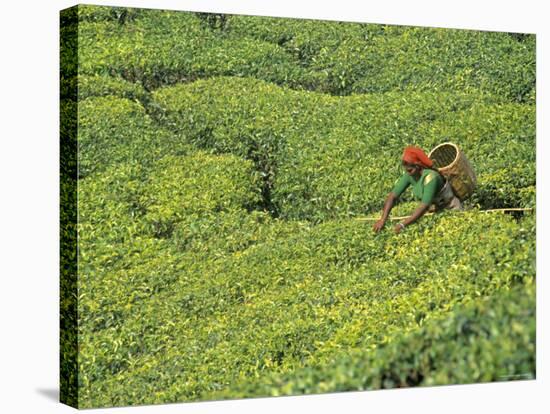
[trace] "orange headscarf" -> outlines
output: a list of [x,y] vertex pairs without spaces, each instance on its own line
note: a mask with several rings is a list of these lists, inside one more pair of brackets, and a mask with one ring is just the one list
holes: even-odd
[[425,168],[431,168],[433,164],[432,160],[430,160],[423,150],[417,147],[411,146],[406,147],[403,153],[402,160],[410,164],[415,164],[423,166]]

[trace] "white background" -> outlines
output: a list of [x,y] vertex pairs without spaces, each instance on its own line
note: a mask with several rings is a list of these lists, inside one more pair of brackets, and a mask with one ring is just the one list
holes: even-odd
[[[1,319],[0,356],[0,413],[68,413],[76,410],[58,403],[58,344],[59,262],[58,201],[59,191],[58,168],[59,141],[58,100],[58,10],[77,4],[67,0],[4,2],[0,15],[0,69],[1,73],[0,150],[1,193],[0,206],[0,313]],[[98,413],[207,413],[304,412],[395,412],[400,411],[429,413],[539,413],[544,411],[543,404],[550,405],[543,389],[549,389],[547,347],[543,325],[548,325],[548,297],[545,279],[548,261],[543,251],[548,248],[548,165],[547,129],[542,115],[548,108],[548,63],[548,26],[542,1],[383,1],[373,3],[345,0],[311,0],[125,1],[98,1],[94,4],[296,17],[398,24],[537,33],[537,178],[537,274],[538,282],[537,381],[337,394],[314,396],[165,405],[142,407],[93,410]]]

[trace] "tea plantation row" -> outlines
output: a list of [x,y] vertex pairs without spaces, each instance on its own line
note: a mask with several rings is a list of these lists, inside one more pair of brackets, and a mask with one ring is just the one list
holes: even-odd
[[500,381],[535,379],[536,363],[534,356],[536,339],[535,308],[535,284],[527,284],[482,300],[455,307],[450,315],[431,320],[415,332],[398,335],[394,341],[383,345],[373,353],[364,350],[342,352],[326,365],[304,368],[285,374],[273,374],[258,380],[245,379],[235,384],[231,384],[224,391],[211,393],[207,399],[292,395],[345,391],[376,390],[387,388],[477,383]]
[[[254,164],[255,185],[262,196],[257,205],[282,218],[319,221],[339,217],[357,216],[380,209],[380,203],[399,175],[399,157],[404,146],[414,143],[428,149],[447,139],[457,142],[473,163],[479,182],[478,189],[470,204],[486,208],[511,207],[533,207],[535,202],[535,110],[531,105],[507,103],[495,96],[460,93],[409,92],[405,95],[397,92],[339,97],[288,89],[254,79],[216,78],[159,89],[150,98],[149,113],[138,103],[123,98],[136,92],[123,81],[117,89],[112,81],[104,83],[84,77],[82,93],[89,97],[80,103],[79,134],[82,152],[79,173],[81,177],[124,160],[131,160],[146,166],[154,165],[165,155],[184,155],[192,148],[199,148],[213,154],[231,154]],[[165,185],[177,185],[177,178],[165,175]],[[121,97],[95,96],[110,93]]]
[[[221,75],[253,77],[300,89],[306,89],[341,95],[399,90],[463,90],[492,92],[512,102],[535,103],[535,36],[489,32],[394,26],[246,16],[226,16],[223,26],[215,24],[216,16],[154,10],[143,11],[132,9],[107,10],[91,6],[81,6],[79,12],[80,73],[118,75],[151,89],[164,85]],[[77,24],[76,18],[66,24]]]

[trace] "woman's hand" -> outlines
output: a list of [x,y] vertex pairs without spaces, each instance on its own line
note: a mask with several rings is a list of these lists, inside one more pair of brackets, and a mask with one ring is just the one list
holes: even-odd
[[394,194],[393,192],[390,192],[386,198],[381,218],[373,225],[373,230],[377,233],[381,231],[381,230],[384,226],[390,212],[397,198]]
[[385,220],[381,219],[380,219],[373,225],[373,229],[377,234],[383,228],[385,224]]
[[405,226],[403,223],[399,223],[394,227],[394,231],[397,235],[398,234],[403,230],[404,230]]

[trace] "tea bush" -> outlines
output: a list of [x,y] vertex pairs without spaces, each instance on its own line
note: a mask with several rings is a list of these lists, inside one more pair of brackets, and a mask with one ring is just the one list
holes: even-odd
[[[392,344],[385,345],[370,353],[363,351],[343,353],[323,367],[304,368],[285,375],[272,375],[263,380],[244,380],[221,392],[208,394],[207,399],[291,395],[346,391],[374,390],[387,388],[492,382],[497,381],[534,379],[536,366],[535,354],[535,287],[532,283],[473,303],[455,306],[449,316],[432,320],[412,334],[400,334]],[[529,354],[518,350],[530,349]]]
[[[344,47],[342,53],[349,58],[343,61],[333,54],[328,55],[329,62],[333,59],[347,68],[357,65],[368,75],[353,85],[352,92],[382,92],[394,89],[405,90],[412,88],[425,90],[441,89],[466,90],[479,89],[500,95],[514,102],[526,102],[534,104],[535,76],[535,45],[533,36],[526,42],[519,42],[506,33],[424,28],[410,28],[402,32],[400,36],[379,36],[374,38],[372,47],[365,48],[365,53],[350,53],[358,48]],[[329,63],[319,60],[320,65],[325,66]]]
[[248,162],[232,156],[215,156],[198,153],[194,153],[187,156],[177,157],[171,156],[163,158],[152,167],[148,168],[139,163],[119,163],[100,173],[95,173],[94,178],[83,179],[79,180],[79,224],[82,232],[81,241],[103,240],[112,243],[124,243],[137,236],[159,236],[164,234],[180,221],[222,213],[246,212],[259,202],[259,189],[257,175],[251,168]]
[[308,67],[308,73],[315,74],[315,89],[335,94],[378,92],[416,88],[423,90],[444,89],[479,89],[497,92],[512,101],[534,103],[535,67],[533,58],[535,49],[534,36],[526,35],[521,41],[506,33],[496,33],[442,29],[422,28],[290,19],[231,16],[228,31],[237,38],[245,36],[267,41],[280,45],[298,58],[302,66]]
[[78,18],[80,22],[116,21],[117,23],[122,24],[135,19],[138,17],[146,16],[153,11],[133,8],[119,7],[109,7],[89,5],[78,5]]
[[78,89],[79,99],[82,100],[92,97],[114,96],[120,98],[125,98],[129,100],[136,101],[144,104],[148,104],[148,93],[138,84],[127,81],[121,78],[106,76],[94,75],[96,76],[80,76],[78,79]]
[[153,93],[153,100],[157,106],[161,108],[159,117],[164,125],[168,125],[175,134],[187,137],[190,143],[199,148],[217,153],[231,153],[253,161],[263,180],[263,191],[264,207],[274,214],[279,214],[271,196],[278,167],[289,136],[302,134],[306,130],[313,129],[325,123],[331,106],[323,103],[333,101],[333,98],[307,92],[298,92],[261,81],[250,79],[228,78],[221,77],[205,81],[201,80],[194,83],[159,89]]
[[212,212],[219,213],[239,209],[253,209],[260,203],[260,187],[258,183],[258,176],[251,167],[251,163],[230,155],[218,156],[197,153],[183,158],[166,157],[156,164],[152,171],[142,198],[139,203],[146,211],[143,220],[153,228],[153,232],[157,235],[170,235],[176,223],[189,216],[199,217]]
[[536,170],[535,165],[536,153],[535,106],[515,104],[483,105],[477,104],[472,107],[427,125],[422,135],[437,137],[449,137],[450,141],[464,143],[460,146],[474,164],[474,168],[478,177],[478,188],[473,200],[484,208],[513,207],[533,207],[535,203]]
[[167,84],[194,80],[198,78],[224,75],[253,76],[280,83],[291,81],[302,69],[294,63],[294,59],[276,44],[243,38],[238,41],[223,38],[203,28],[199,19],[192,14],[155,11],[157,15],[136,20],[136,24],[122,26],[112,22],[102,22],[81,24],[82,53],[80,69],[82,74],[101,74],[118,75],[132,82],[139,82],[148,90]]
[[111,95],[100,97],[93,97],[81,101],[78,106],[79,173],[79,177],[83,178],[95,172],[102,171],[107,167],[122,162],[139,163],[145,166],[149,166],[167,154],[179,155],[186,154],[189,150],[189,146],[185,144],[185,139],[159,128],[148,115],[141,104],[124,98],[120,98]]
[[476,90],[480,89],[501,95],[511,101],[534,103],[535,83],[535,43],[533,35],[526,35],[520,39],[507,33],[498,33],[460,30],[365,24],[242,16],[231,16],[228,31],[237,37],[244,36],[252,37],[281,45],[297,57],[302,65],[308,67],[308,72],[316,75],[315,89],[335,94],[365,93],[415,89],[426,90]]
[[[87,282],[90,269],[116,269],[116,263],[129,254],[137,261],[137,256],[148,261],[163,244],[156,239],[170,238],[175,225],[179,225],[176,245],[180,247],[187,242],[191,242],[196,225],[189,219],[202,217],[203,223],[208,215],[217,221],[221,214],[227,212],[231,219],[239,215],[244,218],[248,216],[246,210],[258,202],[259,190],[255,183],[255,175],[248,163],[233,156],[214,156],[196,153],[185,157],[166,157],[157,163],[153,169],[147,169],[139,164],[118,164],[102,173],[96,173],[94,179],[80,179],[78,204],[79,210],[78,225],[80,249],[81,279]],[[103,280],[100,286],[93,291],[102,300],[110,296]],[[196,234],[197,238],[205,238],[205,234]],[[256,226],[265,221],[258,217],[259,221]],[[146,260],[144,248],[149,252]],[[87,315],[94,316],[89,309]],[[112,282],[118,283],[119,277]]]
[[335,49],[343,41],[347,39],[360,39],[364,40],[383,32],[384,26],[377,25],[303,19],[278,18],[247,16],[237,16],[230,16],[227,32],[229,36],[236,38],[249,37],[280,45],[297,58],[302,66],[310,66],[322,50],[326,51]]

